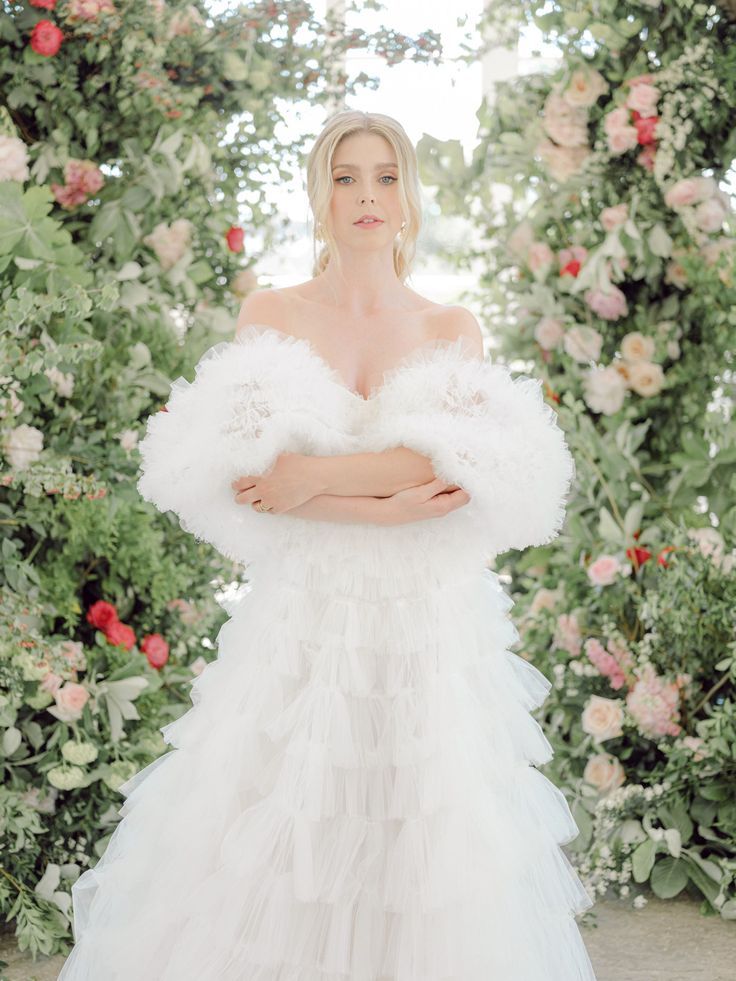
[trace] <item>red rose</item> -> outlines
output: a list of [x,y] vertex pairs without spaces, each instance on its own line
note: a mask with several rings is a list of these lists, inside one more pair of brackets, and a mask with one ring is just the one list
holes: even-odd
[[56,54],[60,47],[64,37],[63,32],[50,21],[45,19],[37,22],[31,34],[30,44],[32,49],[37,53],[44,56],[51,56]]
[[36,7],[46,9],[51,11],[55,10],[56,0],[30,0],[30,4]]
[[149,663],[152,668],[159,669],[168,661],[169,653],[169,646],[161,634],[156,633],[146,635],[141,644],[141,650],[145,653]]
[[637,547],[626,549],[626,556],[634,562],[635,568],[641,567],[646,561],[652,557],[652,553],[645,549],[637,546]]
[[560,269],[560,276],[567,274],[577,277],[581,267],[581,264],[579,260],[572,260]]
[[643,117],[635,121],[635,125],[637,132],[637,138],[640,145],[647,145],[655,142],[655,132],[659,117],[654,116],[652,117]]
[[118,621],[118,615],[116,607],[112,604],[105,601],[99,600],[94,603],[89,609],[86,616],[87,622],[105,632],[109,625]]
[[237,226],[231,226],[226,234],[226,238],[229,250],[233,252],[239,252],[243,250],[244,234],[244,229]]
[[116,621],[109,624],[107,628],[104,632],[108,641],[115,646],[122,647],[126,650],[130,650],[136,642],[135,634],[133,630],[130,626],[119,621]]

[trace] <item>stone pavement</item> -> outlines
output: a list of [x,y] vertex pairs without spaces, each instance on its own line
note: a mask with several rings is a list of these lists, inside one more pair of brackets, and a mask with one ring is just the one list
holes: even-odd
[[[599,900],[580,922],[582,934],[594,965],[598,981],[736,981],[736,922],[700,915],[698,904],[684,895],[664,902],[649,894],[649,902],[643,910],[634,910],[629,900]],[[18,954],[12,932],[0,934],[0,961],[7,961],[9,966],[0,970],[0,981],[56,981],[63,959],[59,957],[39,959],[34,965],[29,956]]]

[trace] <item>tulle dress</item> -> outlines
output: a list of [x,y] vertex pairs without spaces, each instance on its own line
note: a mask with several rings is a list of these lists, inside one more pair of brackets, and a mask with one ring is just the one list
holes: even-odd
[[[474,356],[466,339],[426,341],[388,371],[367,398],[350,390],[307,340],[253,322],[233,340],[217,343],[200,358],[194,381],[174,380],[168,406],[148,419],[138,488],[144,499],[177,515],[183,528],[248,566],[250,585],[217,635],[217,656],[192,683],[190,708],[160,730],[171,749],[125,782],[120,817],[104,855],[73,884],[74,944],[59,981],[592,981],[595,977],[575,916],[594,904],[562,848],[579,833],[564,794],[536,767],[552,758],[552,747],[531,712],[544,701],[552,685],[531,663],[509,650],[519,636],[508,615],[513,603],[487,564],[498,552],[551,541],[559,533],[575,468],[552,408],[542,400],[541,382]],[[436,475],[467,490],[472,500],[447,516],[397,526],[313,521],[286,514],[261,513],[234,502],[230,482],[236,475],[265,473],[282,451],[322,455],[376,451],[405,445],[431,458]]]

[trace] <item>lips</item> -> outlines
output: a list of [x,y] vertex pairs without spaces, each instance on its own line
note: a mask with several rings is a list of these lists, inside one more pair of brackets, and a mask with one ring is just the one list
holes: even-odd
[[361,224],[382,223],[382,220],[376,216],[370,215],[365,215],[360,219],[353,223],[356,224]]

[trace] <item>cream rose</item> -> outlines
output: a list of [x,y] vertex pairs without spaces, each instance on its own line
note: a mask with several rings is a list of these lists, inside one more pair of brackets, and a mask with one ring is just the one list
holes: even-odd
[[601,742],[624,735],[622,725],[624,717],[623,703],[617,699],[609,699],[595,695],[591,695],[582,713],[581,722],[583,731],[591,735],[596,742]]
[[563,94],[565,101],[572,106],[586,108],[594,105],[600,96],[609,90],[609,84],[601,74],[595,69],[578,69],[572,73],[569,83]]
[[626,778],[624,770],[619,760],[610,753],[599,753],[589,758],[584,770],[583,779],[598,790],[601,795],[606,795],[623,784]]
[[590,361],[595,361],[600,357],[602,346],[602,335],[595,329],[586,325],[576,325],[569,329],[564,336],[564,348],[567,354],[579,363],[586,363]]

